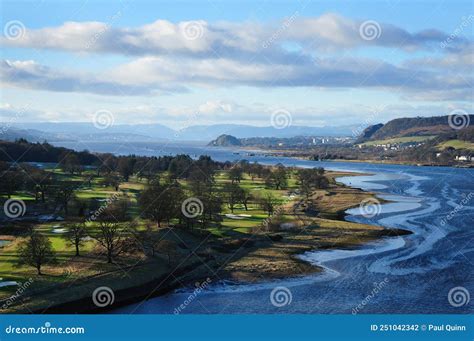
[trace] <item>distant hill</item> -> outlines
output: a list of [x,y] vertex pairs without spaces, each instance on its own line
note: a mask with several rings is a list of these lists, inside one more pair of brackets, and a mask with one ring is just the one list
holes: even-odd
[[216,139],[212,141],[207,145],[212,146],[231,147],[237,146],[241,146],[241,144],[240,140],[233,136],[224,134],[222,135],[221,135]]
[[23,162],[48,162],[55,163],[60,162],[64,155],[76,155],[82,165],[91,165],[99,160],[97,156],[86,151],[76,151],[62,147],[57,147],[45,142],[35,142],[37,143],[29,142],[24,139],[20,139],[14,142],[3,140],[0,139],[0,161],[11,162],[13,161],[18,163]]
[[[44,122],[32,123],[17,122],[12,126],[5,124],[0,139],[13,141],[22,137],[32,141],[41,142],[45,140],[50,142],[65,141],[111,142],[119,141],[138,142],[163,141],[203,141],[207,142],[216,139],[222,135],[232,136],[240,140],[241,144],[248,144],[245,139],[255,138],[292,139],[298,137],[351,137],[358,126],[329,127],[290,126],[283,129],[278,129],[272,126],[260,127],[236,124],[199,125],[191,126],[181,129],[177,127],[173,129],[160,124],[114,124],[106,129],[97,129],[91,122],[75,123],[48,123]],[[363,142],[411,136],[436,136],[454,131],[448,124],[448,116],[430,117],[402,118],[392,120],[385,124],[381,123],[367,127],[362,133],[357,142]],[[470,115],[470,121],[471,127],[474,123],[474,115]]]
[[0,124],[0,139],[6,141],[14,141],[23,138],[33,142],[53,141],[57,140],[57,135],[34,129],[20,129],[12,127],[7,124]]
[[[238,138],[248,138],[257,136],[262,137],[267,137],[286,138],[298,136],[351,136],[354,126],[332,127],[289,126],[284,129],[278,129],[272,126],[260,127],[247,125],[235,124],[195,125],[180,129],[178,127],[173,129],[161,124],[114,124],[102,130],[97,128],[90,122],[57,123],[43,122],[37,123],[18,123],[13,127],[19,130],[36,130],[47,136],[47,141],[60,140],[113,141],[117,140],[138,141],[158,141],[163,140],[186,141],[209,141],[215,139],[219,136],[224,134],[234,136]],[[37,140],[34,138],[27,138],[30,140]]]
[[180,138],[188,140],[204,140],[208,141],[214,139],[223,134],[234,136],[240,139],[244,138],[263,137],[288,138],[299,136],[351,136],[356,127],[352,126],[330,127],[331,126],[321,127],[297,126],[292,125],[283,129],[278,129],[272,126],[260,127],[247,125],[231,124],[216,124],[218,125],[201,126],[197,125],[186,128],[179,131]]
[[165,140],[174,138],[176,131],[163,125],[157,124],[118,125],[112,125],[104,129],[98,129],[91,123],[72,122],[66,123],[37,122],[37,123],[20,123],[14,127],[25,130],[34,129],[54,137],[53,139],[48,138],[48,141],[53,140],[74,140],[78,141],[82,140],[93,141],[113,141],[117,140],[136,141]]
[[[385,124],[379,124],[370,126],[363,131],[357,142],[359,143],[367,141],[382,140],[405,137],[422,136],[437,136],[455,131],[449,124],[449,116],[437,116],[434,117],[398,118],[390,121]],[[474,115],[470,115],[470,126],[474,126]]]
[[361,142],[369,140],[377,131],[378,130],[384,126],[382,123],[378,123],[380,124],[372,125],[370,126],[363,130],[363,131],[359,137],[359,139]]

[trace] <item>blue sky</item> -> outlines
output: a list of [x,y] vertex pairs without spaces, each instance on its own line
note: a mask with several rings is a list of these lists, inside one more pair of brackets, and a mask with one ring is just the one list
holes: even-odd
[[233,123],[270,126],[272,113],[282,109],[290,114],[294,125],[321,126],[384,122],[395,117],[444,115],[459,109],[472,113],[474,9],[471,1],[386,1],[140,1],[127,2],[93,1],[2,1],[1,21],[3,29],[2,48],[0,122],[21,116],[22,121],[92,121],[97,111],[106,110],[112,114],[115,123],[161,123],[177,129],[196,124]]

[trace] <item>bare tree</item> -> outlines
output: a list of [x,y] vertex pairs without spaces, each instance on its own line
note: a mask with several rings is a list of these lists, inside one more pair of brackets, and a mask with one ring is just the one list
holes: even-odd
[[252,194],[249,190],[245,188],[241,188],[239,192],[238,198],[242,205],[244,205],[245,210],[248,211],[248,206],[249,202],[253,199],[253,195]]
[[76,173],[81,174],[83,170],[82,166],[79,159],[77,155],[69,152],[65,152],[64,154],[60,156],[60,159],[59,164],[65,173],[66,172],[67,172],[71,174],[75,174]]
[[285,167],[283,166],[277,166],[275,170],[269,172],[266,177],[265,180],[266,186],[270,188],[274,188],[278,190],[286,188],[288,185],[288,173]]
[[298,170],[297,175],[298,182],[301,193],[305,196],[306,200],[308,201],[310,197],[314,190],[318,189],[327,188],[329,183],[328,179],[324,175],[324,168],[315,168],[313,169],[302,169]]
[[68,213],[68,204],[74,197],[74,191],[76,187],[76,185],[72,182],[62,182],[57,186],[56,191],[56,199],[57,203],[61,205],[63,207],[65,215],[69,214]]
[[157,223],[157,227],[161,227],[161,222],[166,221],[170,226],[170,221],[175,218],[179,218],[181,214],[181,206],[184,196],[183,190],[178,182],[162,185],[157,181],[155,180],[142,192],[139,201],[143,216]]
[[107,262],[112,263],[115,257],[122,253],[126,244],[126,240],[124,230],[120,222],[127,219],[126,207],[128,203],[125,199],[111,204],[105,209],[101,213],[96,220],[98,223],[98,232],[91,236],[106,250],[107,256]]
[[239,200],[241,195],[241,190],[240,186],[235,183],[228,183],[224,185],[223,190],[225,197],[225,199],[232,213],[234,212],[234,208],[236,203],[240,201]]
[[123,230],[118,222],[110,221],[99,219],[98,233],[92,236],[106,251],[107,255],[107,263],[113,263],[114,258],[118,256],[123,250],[124,242],[125,242]]
[[272,215],[278,202],[277,203],[277,199],[270,193],[267,193],[267,194],[259,198],[259,202],[262,209],[263,210],[270,216]]
[[102,185],[106,186],[110,186],[112,187],[117,191],[119,190],[120,182],[120,178],[117,174],[110,172],[105,176],[101,182]]
[[230,169],[228,174],[229,178],[232,182],[233,185],[236,182],[240,183],[241,179],[242,181],[243,174],[243,170],[240,166],[236,166]]
[[52,247],[51,241],[45,236],[33,230],[31,230],[30,234],[27,239],[20,242],[18,248],[19,260],[19,264],[23,265],[24,264],[32,266],[36,268],[38,275],[42,275],[41,268],[44,264],[53,263],[56,261]]
[[80,249],[84,244],[84,239],[87,235],[85,227],[85,223],[77,223],[69,226],[67,232],[64,237],[70,245],[74,246],[76,252],[75,253],[76,256],[80,256]]
[[152,224],[147,224],[146,229],[144,230],[138,230],[136,226],[132,226],[130,229],[135,238],[136,244],[141,251],[146,255],[150,255],[153,257],[155,257],[159,244],[162,239],[159,232],[153,229]]

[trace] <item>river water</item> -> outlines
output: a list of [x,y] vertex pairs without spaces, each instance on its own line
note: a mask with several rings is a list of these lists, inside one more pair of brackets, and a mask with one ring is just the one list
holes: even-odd
[[[371,217],[364,217],[358,208],[349,210],[348,220],[410,230],[414,234],[401,237],[387,238],[355,250],[338,250],[307,252],[300,257],[325,268],[322,274],[273,281],[257,284],[236,284],[224,282],[213,283],[198,294],[193,287],[118,309],[115,313],[172,313],[181,305],[180,313],[367,313],[474,313],[474,305],[469,300],[469,294],[474,296],[474,169],[467,169],[443,167],[424,167],[343,162],[318,162],[267,156],[245,152],[236,153],[230,150],[178,145],[146,145],[134,146],[133,153],[148,155],[161,155],[183,153],[194,155],[207,154],[219,161],[245,159],[266,164],[282,163],[289,166],[310,167],[323,167],[327,169],[369,173],[374,175],[343,178],[339,180],[352,186],[377,192],[379,196],[393,201],[381,206],[379,213]],[[272,290],[284,286],[285,304],[279,307],[272,304]],[[95,145],[87,149],[125,154],[132,152],[129,146],[118,151],[109,146]]]

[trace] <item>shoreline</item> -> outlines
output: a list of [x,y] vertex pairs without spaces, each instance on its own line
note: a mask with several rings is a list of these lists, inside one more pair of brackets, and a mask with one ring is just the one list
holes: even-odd
[[291,155],[299,153],[298,151],[284,151],[272,149],[266,149],[259,147],[247,147],[219,147],[222,148],[227,148],[230,150],[237,150],[242,151],[247,153],[252,152],[262,153],[262,155],[266,155],[274,157],[282,157],[291,158],[299,160],[311,161],[318,162],[338,162],[379,164],[390,165],[396,165],[420,167],[438,167],[461,168],[474,168],[474,164],[470,163],[439,164],[435,163],[432,164],[420,163],[412,161],[379,160],[375,160],[365,159],[361,160],[357,159],[335,159],[315,160],[311,160],[309,156],[297,155]]
[[[221,250],[228,246],[225,241],[216,242],[217,249],[208,260],[190,263],[170,274],[165,274],[131,286],[115,290],[115,301],[113,305],[98,309],[93,303],[90,296],[84,297],[66,302],[59,302],[48,307],[35,309],[33,313],[89,313],[102,313],[170,293],[181,287],[188,287],[198,281],[211,278],[209,269],[220,270],[223,275],[218,278],[248,284],[320,273],[323,268],[300,258],[305,252],[323,250],[348,250],[362,247],[368,243],[384,238],[411,234],[410,230],[390,229],[374,225],[369,225],[350,222],[345,219],[347,209],[359,206],[360,198],[376,197],[374,193],[351,187],[337,182],[337,178],[344,176],[353,176],[368,175],[360,173],[328,171],[327,175],[331,180],[332,186],[330,190],[314,191],[312,200],[317,201],[319,214],[315,217],[301,214],[301,199],[291,203],[297,230],[279,231],[265,234],[255,233],[238,245],[238,250],[229,257],[229,253]],[[379,202],[388,202],[379,197]],[[332,206],[338,207],[331,211]],[[339,200],[335,205],[333,200]],[[269,263],[266,259],[273,259]]]

